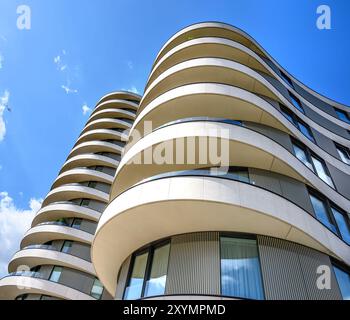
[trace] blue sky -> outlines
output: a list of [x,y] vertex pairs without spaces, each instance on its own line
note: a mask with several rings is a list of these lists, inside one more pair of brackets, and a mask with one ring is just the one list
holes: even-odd
[[[106,93],[118,89],[128,89],[142,92],[153,61],[158,51],[168,38],[187,25],[202,21],[222,21],[240,27],[252,36],[283,66],[302,82],[319,92],[340,102],[350,105],[350,64],[348,60],[350,49],[350,2],[343,0],[334,1],[308,0],[227,0],[192,0],[161,1],[125,0],[0,0],[0,98],[8,99],[8,104],[12,111],[0,110],[0,126],[3,119],[6,131],[0,138],[0,243],[6,244],[0,254],[0,276],[3,272],[8,259],[18,247],[18,239],[27,227],[33,213],[40,205],[40,199],[44,198],[88,117],[88,112],[82,112],[94,107],[97,100]],[[332,29],[320,31],[316,26],[316,8],[323,3],[329,5],[332,11]],[[31,30],[17,30],[17,5],[27,4],[31,9]]]

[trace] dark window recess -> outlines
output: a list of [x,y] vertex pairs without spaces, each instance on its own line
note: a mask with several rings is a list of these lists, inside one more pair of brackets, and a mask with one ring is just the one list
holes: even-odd
[[316,144],[316,142],[314,138],[311,130],[309,126],[298,117],[292,112],[284,106],[281,104],[280,103],[280,108],[281,112],[284,116],[290,122],[306,137],[311,141]]
[[284,81],[288,84],[293,88],[294,88],[293,82],[291,80],[285,73],[280,70],[280,73]]
[[339,119],[349,124],[350,124],[350,117],[348,113],[342,110],[338,109],[335,108],[335,111]]
[[339,156],[342,161],[343,162],[349,165],[350,165],[350,152],[348,148],[343,146],[336,143],[335,144],[336,148]]
[[300,112],[305,113],[301,103],[300,101],[295,95],[288,91],[292,102],[293,104]]

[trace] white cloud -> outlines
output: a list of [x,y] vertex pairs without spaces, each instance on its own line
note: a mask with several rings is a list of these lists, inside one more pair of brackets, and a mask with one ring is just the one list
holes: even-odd
[[73,78],[78,76],[74,73],[77,73],[78,68],[77,67],[73,68],[73,73],[69,65],[65,61],[66,51],[62,49],[62,55],[57,55],[53,60],[57,70],[61,73],[65,84],[61,85],[61,87],[66,93],[67,94],[74,94],[78,93],[78,90],[71,87],[71,83]]
[[82,107],[83,115],[85,115],[91,112],[91,108],[88,107],[87,104],[84,104]]
[[134,67],[133,62],[131,61],[127,61],[127,65],[130,70],[132,70]]
[[0,95],[0,142],[4,139],[6,132],[6,127],[5,122],[3,116],[5,109],[8,108],[8,105],[10,94],[8,90],[5,90],[5,91],[1,97]]
[[61,88],[65,90],[66,94],[71,94],[78,93],[78,90],[77,89],[73,89],[71,88],[67,85],[62,85]]
[[7,273],[7,266],[14,253],[19,249],[20,242],[24,234],[30,227],[33,218],[41,206],[42,199],[30,199],[29,204],[29,209],[24,210],[16,207],[14,202],[7,192],[0,192],[0,241],[1,245],[0,256],[0,277]]

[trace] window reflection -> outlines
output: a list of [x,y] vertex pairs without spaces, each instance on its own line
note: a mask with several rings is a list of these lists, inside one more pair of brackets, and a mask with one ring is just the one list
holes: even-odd
[[222,294],[228,296],[253,299],[264,299],[258,252],[256,240],[226,237],[221,237],[221,280]]

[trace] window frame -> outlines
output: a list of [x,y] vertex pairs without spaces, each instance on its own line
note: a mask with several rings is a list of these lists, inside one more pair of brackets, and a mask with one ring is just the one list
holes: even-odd
[[126,281],[124,286],[123,295],[123,300],[125,300],[126,289],[129,287],[132,274],[136,257],[146,253],[148,253],[143,282],[140,296],[137,300],[144,298],[146,287],[147,282],[150,278],[153,259],[154,253],[155,250],[163,246],[170,245],[167,270],[167,274],[168,276],[169,262],[170,255],[171,249],[171,238],[166,239],[162,240],[152,243],[145,247],[141,248],[133,253],[131,258]]
[[291,86],[294,90],[294,84],[289,76],[285,75],[287,74],[281,70],[279,70],[280,72],[281,77],[284,81],[285,82],[290,85],[290,88]]
[[[304,144],[293,137],[291,137],[292,146],[293,145],[295,145],[304,151],[306,155],[308,160],[311,164],[313,168],[313,171],[298,158],[297,157],[295,153],[294,146],[293,149],[293,153],[296,158],[301,162],[309,169],[320,179],[330,187],[335,190],[337,191],[336,186],[325,161],[313,152],[306,146]],[[333,186],[330,185],[320,177],[317,170],[313,160],[312,158],[314,158],[321,162],[322,165],[327,175],[330,179],[332,183]]]
[[[310,141],[317,145],[314,135],[310,126],[298,117],[298,116],[294,114],[294,112],[289,109],[283,105],[284,104],[279,103],[280,110],[283,116],[298,129],[299,132]],[[308,131],[312,139],[311,139],[307,136],[301,131],[300,124],[304,126]],[[291,118],[292,122],[291,122],[289,118]]]
[[[341,145],[338,143],[334,142],[335,144],[335,146],[337,150],[338,155],[341,161],[347,165],[350,165],[350,150],[346,147],[342,145]],[[347,157],[349,159],[349,163],[343,161],[343,159],[342,159],[339,151],[343,152]]]
[[342,262],[332,257],[330,257],[332,269],[337,285],[338,285],[339,291],[342,297],[342,300],[344,300],[338,280],[335,272],[334,267],[345,273],[347,273],[349,276],[349,282],[350,280],[350,270],[349,266],[348,266]]
[[299,98],[294,95],[293,93],[288,90],[289,96],[292,103],[295,108],[302,113],[305,114],[305,111],[303,106]]
[[[63,271],[63,267],[61,266],[54,266],[51,271],[49,276],[48,280],[55,283],[59,283],[59,281],[61,277]],[[60,268],[61,269],[60,274],[57,281],[55,281],[51,280],[51,278],[56,268]]]
[[[334,108],[336,113],[339,120],[344,122],[345,123],[350,124],[350,114],[349,116],[348,112],[345,111],[337,108]],[[340,119],[342,118],[338,115],[340,114],[344,115],[345,119],[348,119],[346,120]]]
[[350,232],[350,219],[345,211],[331,201],[325,196],[311,187],[307,187],[309,195],[311,206],[313,210],[314,216],[317,220],[329,230],[333,233],[335,232],[325,225],[317,218],[316,213],[311,201],[311,196],[312,196],[321,201],[324,205],[326,209],[327,214],[331,222],[335,227],[337,231],[335,234],[343,241],[347,243],[343,238],[339,227],[333,212],[332,208],[336,210],[341,214],[342,214],[345,219],[345,221]]
[[[220,293],[222,296],[222,274],[221,261],[222,257],[221,246],[221,239],[222,237],[233,238],[238,238],[243,239],[254,240],[256,241],[257,249],[257,256],[259,265],[261,280],[261,286],[263,297],[261,300],[255,300],[257,301],[262,301],[266,300],[266,295],[264,279],[262,269],[260,250],[258,240],[258,235],[238,232],[223,231],[225,232],[219,232],[219,270],[220,284],[219,282],[220,289]],[[235,297],[238,298],[249,300],[254,300],[254,299],[245,298],[239,297]]]

